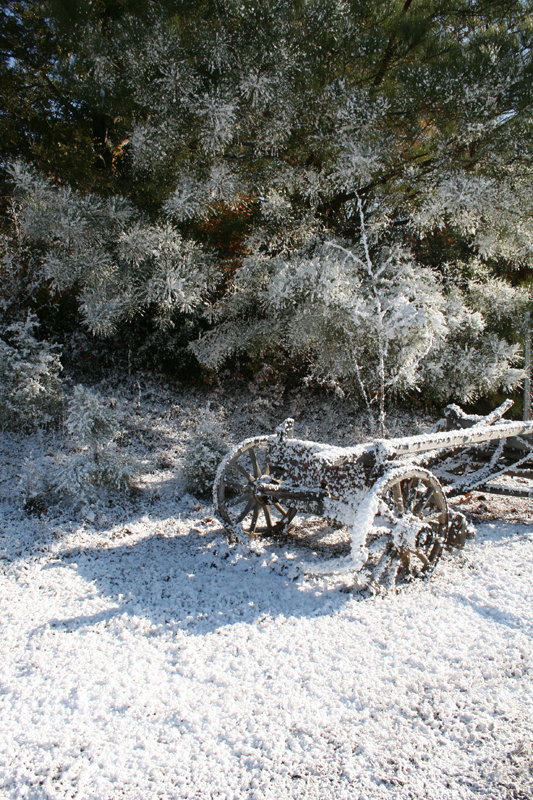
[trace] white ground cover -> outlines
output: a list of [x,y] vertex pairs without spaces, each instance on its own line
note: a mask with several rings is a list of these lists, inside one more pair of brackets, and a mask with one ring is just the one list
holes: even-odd
[[433,577],[384,598],[364,599],[350,591],[346,582],[304,576],[297,566],[313,556],[302,548],[264,544],[228,547],[210,506],[185,495],[176,472],[192,409],[166,416],[152,398],[137,407],[137,448],[145,467],[142,493],[78,511],[54,507],[40,518],[25,514],[11,491],[28,440],[4,435],[0,523],[0,796],[8,798],[273,798],[346,798],[352,800],[427,798],[443,800],[533,798],[533,515],[525,503],[485,500],[497,516],[477,523],[477,536],[462,553],[445,555]]

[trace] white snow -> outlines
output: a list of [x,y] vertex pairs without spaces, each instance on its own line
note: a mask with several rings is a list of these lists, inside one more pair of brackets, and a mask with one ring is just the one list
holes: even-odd
[[[530,501],[485,501],[508,517],[478,523],[476,539],[461,553],[447,554],[429,581],[415,583],[396,595],[364,600],[349,590],[349,577],[305,576],[299,564],[325,557],[305,549],[261,543],[228,546],[210,507],[185,494],[171,472],[147,467],[145,481],[153,490],[110,506],[97,505],[81,514],[53,508],[40,519],[26,514],[5,497],[23,439],[5,436],[0,513],[0,774],[1,798],[67,798],[103,800],[153,798],[300,798],[365,800],[481,800],[533,797],[533,581],[533,516]],[[170,448],[171,418],[158,429]],[[144,439],[150,444],[152,433],[145,405]]]

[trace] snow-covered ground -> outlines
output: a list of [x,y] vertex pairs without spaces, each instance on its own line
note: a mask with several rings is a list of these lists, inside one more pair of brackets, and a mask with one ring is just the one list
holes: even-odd
[[[430,580],[413,584],[396,595],[364,600],[341,582],[302,575],[297,567],[311,556],[303,547],[266,544],[228,547],[210,506],[186,494],[179,478],[179,463],[196,411],[206,399],[126,396],[122,399],[132,445],[143,462],[141,492],[77,511],[52,507],[41,517],[27,515],[12,495],[15,474],[28,447],[47,449],[51,441],[4,435],[0,492],[0,796],[8,798],[262,798],[346,798],[352,800],[425,798],[440,800],[533,798],[533,510],[523,501],[472,498],[466,511],[478,512],[476,537],[462,553],[447,554]],[[228,424],[237,439],[258,431],[272,419],[279,422],[287,410],[248,398],[228,410]],[[301,410],[301,434],[326,441],[327,410]],[[330,421],[341,441],[352,444],[358,436],[349,414],[336,415],[334,403]]]

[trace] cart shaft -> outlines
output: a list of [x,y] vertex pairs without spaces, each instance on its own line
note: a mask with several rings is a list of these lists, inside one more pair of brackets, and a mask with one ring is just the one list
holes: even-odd
[[468,445],[509,438],[533,433],[533,422],[515,421],[497,423],[496,425],[467,428],[453,431],[446,431],[434,434],[385,440],[376,440],[376,447],[388,457],[411,455],[415,455],[422,452],[447,448],[464,447]]

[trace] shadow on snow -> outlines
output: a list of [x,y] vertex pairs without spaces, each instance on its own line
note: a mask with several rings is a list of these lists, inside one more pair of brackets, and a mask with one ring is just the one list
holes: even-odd
[[149,620],[153,635],[166,635],[182,631],[192,634],[202,635],[228,625],[243,623],[250,624],[265,616],[327,616],[341,609],[353,596],[348,589],[353,581],[349,574],[335,584],[318,578],[302,582],[298,577],[303,560],[319,562],[321,558],[308,549],[286,546],[267,540],[251,546],[228,547],[222,529],[202,533],[195,529],[186,534],[166,535],[157,534],[130,544],[127,540],[113,546],[75,549],[62,553],[60,561],[46,565],[44,569],[62,568],[75,562],[77,574],[115,606],[95,614],[51,621],[50,626],[73,629],[111,622],[125,615]]

